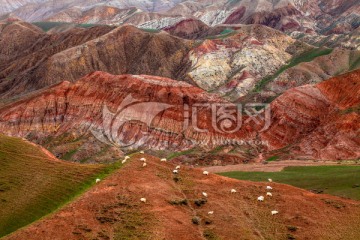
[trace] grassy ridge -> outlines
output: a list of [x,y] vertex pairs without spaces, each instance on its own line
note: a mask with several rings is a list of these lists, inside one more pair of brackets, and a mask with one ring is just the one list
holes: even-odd
[[17,138],[11,138],[0,135],[0,237],[8,234],[41,218],[42,217],[56,210],[82,193],[94,184],[96,178],[102,178],[109,174],[114,170],[119,168],[119,164],[107,165],[83,165],[57,161],[53,160],[36,146]]
[[356,200],[360,200],[360,166],[318,166],[314,167],[289,167],[280,172],[235,172],[221,173],[221,175],[241,180],[260,181],[267,181],[268,178],[272,178],[276,182],[292,185],[301,188],[309,190],[323,191],[325,193],[347,198],[351,198]]
[[256,84],[254,91],[259,92],[264,89],[264,88],[267,84],[275,79],[286,70],[295,66],[303,62],[310,62],[316,58],[322,56],[330,54],[333,50],[334,49],[324,48],[315,48],[311,50],[301,54],[299,56],[295,57],[287,64],[283,66],[274,74],[266,77]]

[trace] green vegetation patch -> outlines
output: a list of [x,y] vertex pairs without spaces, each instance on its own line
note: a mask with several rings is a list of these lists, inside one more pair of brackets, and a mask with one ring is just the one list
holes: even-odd
[[[62,22],[34,22],[31,24],[35,25],[40,28],[44,31],[46,32],[56,27],[69,25],[72,23]],[[93,26],[98,26],[98,24],[77,24],[76,27],[86,28],[95,27]]]
[[288,64],[281,67],[275,74],[268,76],[263,79],[258,83],[257,84],[254,90],[255,92],[259,92],[264,89],[265,86],[272,81],[277,78],[281,74],[288,69],[293,67],[303,62],[310,62],[316,58],[322,56],[330,54],[333,50],[334,49],[324,48],[315,48],[311,50],[303,53],[298,56],[294,57]]
[[197,150],[194,148],[192,149],[187,150],[180,152],[176,152],[172,153],[168,156],[167,157],[168,160],[170,160],[177,157],[185,155],[188,155],[193,153]]
[[276,182],[287,184],[297,187],[320,193],[324,193],[351,199],[360,200],[360,166],[319,166],[313,167],[288,167],[280,172],[235,172],[221,173],[221,175],[241,180],[260,181],[267,181],[268,178],[272,178]]
[[18,138],[11,138],[0,135],[0,237],[7,235],[24,226],[25,226],[58,209],[78,196],[92,186],[97,178],[101,179],[120,167],[119,163],[108,165],[85,165],[56,161],[46,154],[38,147]]
[[271,156],[273,157],[269,157],[266,161],[268,162],[277,161],[279,158],[279,156]]
[[142,30],[149,33],[158,33],[161,31],[157,29],[145,28],[141,28],[141,30]]

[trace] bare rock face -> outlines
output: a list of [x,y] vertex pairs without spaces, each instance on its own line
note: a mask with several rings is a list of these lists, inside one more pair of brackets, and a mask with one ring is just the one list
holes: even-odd
[[258,81],[267,76],[275,73],[279,68],[287,63],[293,56],[286,50],[295,44],[295,40],[292,39],[275,30],[258,25],[251,25],[242,27],[229,36],[230,37],[205,40],[202,44],[190,52],[190,59],[192,63],[192,68],[187,75],[199,86],[208,91],[215,91],[223,95],[227,95],[230,100],[235,100],[246,95],[255,88]]
[[272,124],[269,130],[261,134],[261,138],[270,142],[270,150],[284,148],[290,148],[294,157],[331,160],[338,159],[356,159],[360,157],[360,143],[359,139],[360,133],[360,118],[359,114],[360,94],[360,71],[358,70],[351,73],[330,79],[317,85],[307,85],[289,90],[272,103],[271,108],[273,113],[272,118]]
[[[212,127],[211,114],[207,109],[200,109],[197,116],[197,124],[184,128],[186,105],[192,106],[198,103],[226,103],[217,96],[211,95],[198,88],[194,87],[189,84],[164,78],[142,75],[127,75],[115,76],[101,72],[95,72],[81,79],[75,83],[63,82],[48,89],[3,108],[0,112],[0,131],[5,134],[25,137],[38,140],[45,139],[50,136],[60,136],[66,134],[73,134],[75,139],[93,132],[97,139],[106,143],[133,148],[143,147],[157,149],[172,149],[181,150],[197,146],[209,148],[222,144],[228,140],[240,140],[241,135],[246,136],[245,130],[230,134],[216,132]],[[198,132],[195,128],[208,129],[208,132]],[[195,119],[190,113],[189,118]],[[128,117],[132,121],[127,121]]]

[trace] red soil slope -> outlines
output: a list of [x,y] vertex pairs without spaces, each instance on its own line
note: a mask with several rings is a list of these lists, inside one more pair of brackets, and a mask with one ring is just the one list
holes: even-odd
[[[200,170],[181,167],[179,175],[175,177],[172,173],[173,165],[169,163],[160,163],[159,159],[146,155],[148,166],[142,167],[143,162],[138,160],[144,155],[136,154],[123,168],[106,179],[75,201],[57,212],[5,238],[7,240],[30,239],[68,239],[132,239],[204,239],[217,236],[221,239],[291,239],[345,239],[354,240],[360,238],[360,232],[358,226],[360,219],[360,206],[358,202],[338,198],[326,195],[318,195],[289,186],[275,183],[254,183],[234,180],[214,175],[204,176]],[[263,203],[257,202],[257,197],[266,193],[265,185],[271,185],[273,189],[273,198],[267,197]],[[193,202],[200,199],[208,200],[203,205],[198,206]],[[195,216],[199,217],[199,225],[193,224],[191,219]],[[188,205],[176,204],[185,199],[188,201]],[[274,216],[270,215],[272,210],[278,210],[279,214]],[[141,203],[139,198],[146,198],[147,203]],[[208,198],[203,197],[201,192],[207,192]],[[230,189],[236,189],[237,193],[231,194]],[[214,211],[214,215],[208,215],[208,211]]]

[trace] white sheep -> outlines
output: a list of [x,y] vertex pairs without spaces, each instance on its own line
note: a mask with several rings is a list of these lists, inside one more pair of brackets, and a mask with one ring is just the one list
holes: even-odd
[[265,198],[263,197],[265,196],[259,196],[257,200],[261,202],[263,202]]
[[125,158],[122,162],[122,164],[125,164],[127,160]]
[[96,183],[99,183],[101,180],[102,179],[96,179]]
[[237,191],[235,189],[231,189],[231,193],[236,193]]
[[214,211],[209,211],[208,213],[209,215],[213,215],[214,213]]
[[275,215],[279,213],[279,212],[275,210],[274,210],[270,212],[272,213],[270,214]]
[[173,170],[174,175],[175,174],[178,174],[178,170]]
[[146,158],[141,158],[140,161],[146,162]]
[[273,182],[273,180],[269,178],[268,180],[269,182]]
[[147,199],[146,201],[146,198],[141,198],[140,201],[144,203],[146,203]]
[[167,162],[167,159],[166,158],[162,158],[161,161],[162,162]]
[[140,154],[144,154],[145,152],[144,151],[140,151]]
[[267,186],[266,188],[267,190],[271,190],[274,189],[270,186]]
[[176,168],[177,170],[181,168],[180,166],[176,166]]
[[203,171],[203,175],[209,175],[209,172],[207,171]]
[[272,193],[271,192],[267,192],[266,196],[268,196],[272,197]]
[[125,156],[125,160],[127,160],[131,158],[129,156]]
[[206,192],[202,192],[202,194],[204,197],[208,197],[208,194]]
[[147,163],[143,163],[143,167],[146,167],[147,165]]

